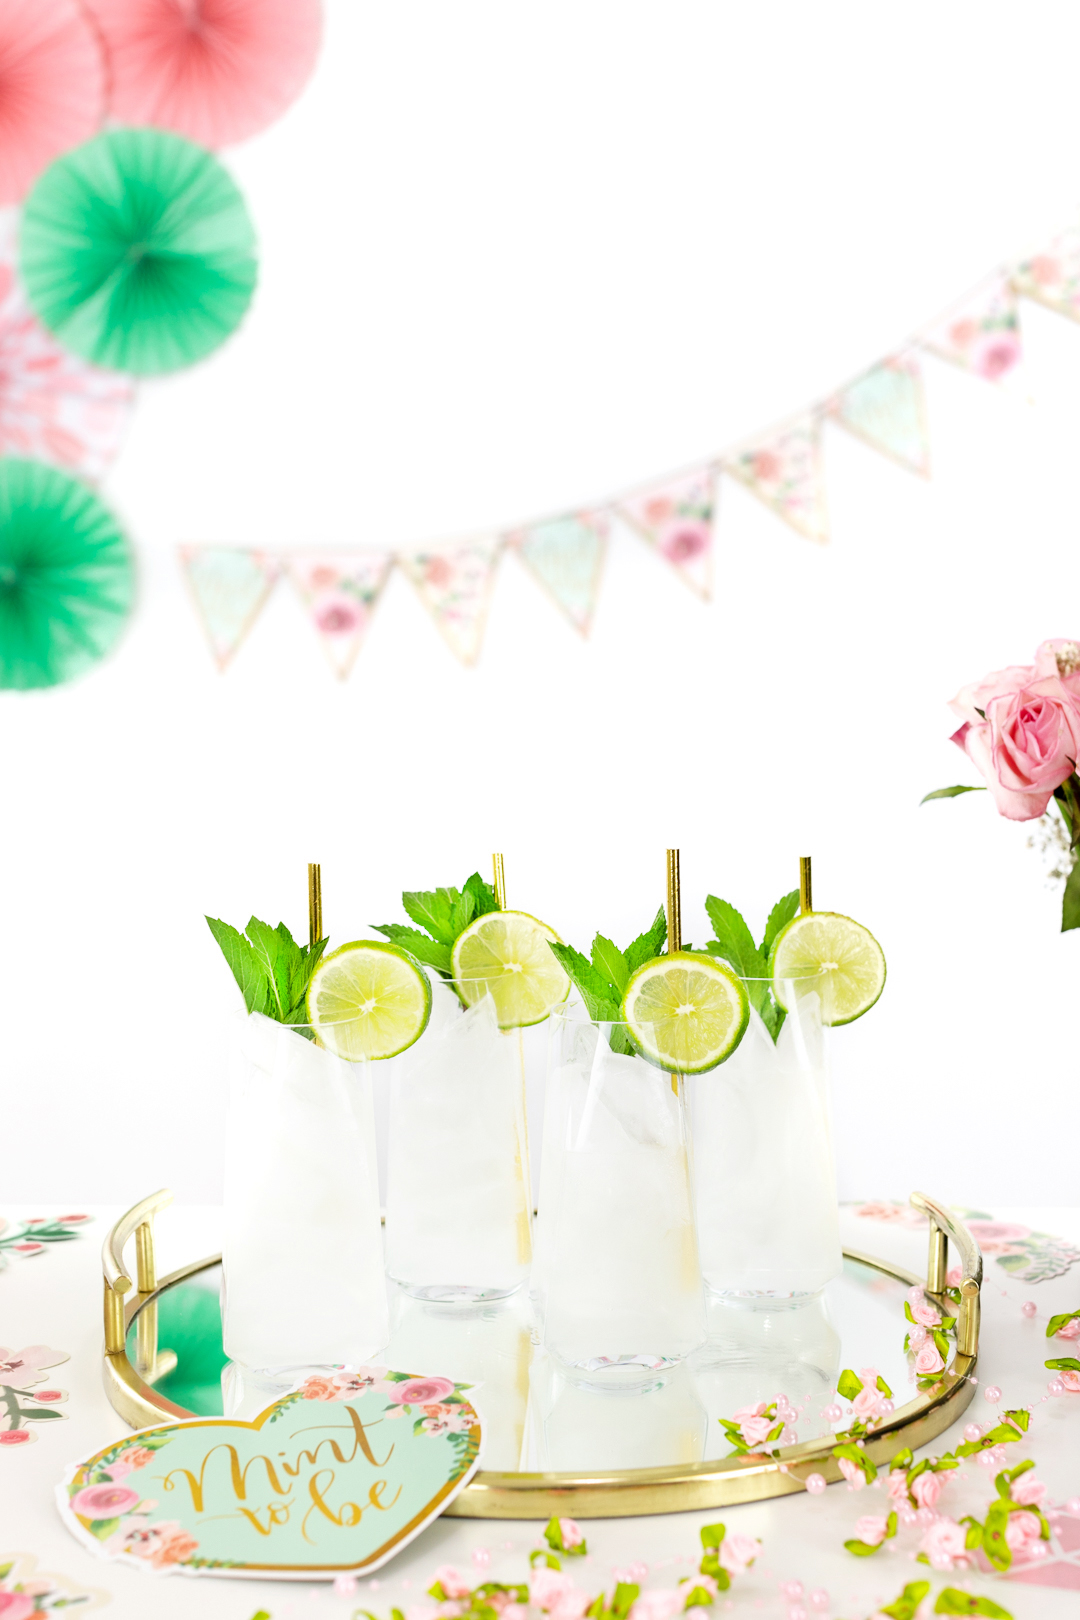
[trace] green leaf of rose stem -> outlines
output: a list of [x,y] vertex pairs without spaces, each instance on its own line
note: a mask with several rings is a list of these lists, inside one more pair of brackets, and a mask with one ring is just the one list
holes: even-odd
[[837,1393],[845,1400],[853,1401],[863,1388],[863,1383],[851,1369],[845,1369],[841,1374],[837,1384]]
[[630,975],[629,965],[625,956],[612,941],[598,933],[593,940],[591,951],[592,965],[600,976],[605,979],[610,986],[616,1001],[621,1001]]
[[1073,1357],[1065,1357],[1048,1360],[1043,1364],[1049,1369],[1056,1370],[1069,1370],[1080,1372],[1080,1360]]
[[905,1584],[900,1596],[891,1605],[883,1606],[880,1612],[890,1617],[890,1620],[913,1620],[914,1615],[920,1604],[930,1591],[930,1584],[927,1580]]
[[778,935],[797,914],[799,906],[799,891],[796,889],[783,896],[773,907],[769,914],[760,950],[762,956],[767,959]]
[[222,951],[240,990],[249,1013],[268,1013],[271,999],[268,977],[248,941],[232,926],[220,920],[207,916],[206,921],[214,937]]
[[1062,920],[1061,931],[1067,931],[1080,927],[1080,858],[1075,858],[1065,885],[1062,906]]
[[436,969],[439,973],[447,977],[451,976],[451,948],[417,929],[411,928],[406,925],[387,924],[383,925],[371,925],[374,930],[383,935],[393,943],[401,946],[409,951],[421,962]]
[[954,798],[963,794],[978,791],[987,791],[984,785],[956,785],[932,791],[920,799],[920,805],[933,800]]
[[953,1588],[944,1588],[938,1595],[934,1607],[934,1614],[957,1616],[981,1616],[991,1620],[1013,1620],[1012,1612],[1007,1610],[989,1598],[978,1596]]
[[403,906],[407,914],[419,927],[428,931],[436,941],[451,947],[456,937],[451,924],[454,907],[460,898],[460,892],[455,888],[442,887],[434,891],[404,892],[402,896]]
[[664,910],[661,906],[650,928],[638,936],[629,944],[624,953],[628,968],[631,974],[645,963],[661,953],[667,938],[667,924]]
[[1080,1309],[1070,1312],[1051,1316],[1046,1329],[1046,1337],[1053,1337],[1069,1322],[1080,1317]]

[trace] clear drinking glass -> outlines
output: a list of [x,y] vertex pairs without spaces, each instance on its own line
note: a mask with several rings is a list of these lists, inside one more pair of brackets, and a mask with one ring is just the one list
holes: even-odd
[[433,971],[431,1020],[421,1038],[395,1061],[389,1105],[386,1230],[387,1271],[393,1280],[415,1297],[441,1301],[495,1299],[513,1293],[528,1276],[532,1252],[529,1170],[521,1038],[517,1030],[500,1031],[490,994],[465,1011],[453,990]]
[[232,1361],[253,1372],[363,1363],[388,1342],[389,1318],[382,1249],[370,1064],[343,1061],[291,1028],[257,1014],[235,1016],[230,1096],[226,1127],[225,1222],[222,1295],[224,1349]]
[[[828,1029],[823,1026],[814,978],[783,982],[779,992],[789,1010],[775,1042],[752,1004],[749,1025],[735,1053],[716,1069],[692,1078],[690,1088],[697,1226],[704,1280],[709,1290],[733,1298],[773,1300],[817,1293],[842,1270],[829,1089]],[[772,981],[743,980],[749,989],[763,992]]]
[[626,1025],[593,1023],[573,1008],[552,1014],[549,1069],[540,1187],[538,1252],[533,1293],[542,1319],[544,1347],[562,1363],[599,1384],[633,1383],[683,1359],[705,1339],[702,1282],[695,1231],[687,1127],[681,1078],[627,1053]]

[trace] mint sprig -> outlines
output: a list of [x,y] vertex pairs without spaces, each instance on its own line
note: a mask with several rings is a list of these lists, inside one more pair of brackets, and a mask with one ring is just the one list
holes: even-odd
[[730,903],[710,894],[706,900],[706,910],[716,936],[704,947],[709,953],[726,961],[743,981],[750,1001],[775,1043],[786,1016],[785,1011],[776,1003],[771,990],[768,959],[778,935],[797,914],[799,903],[798,889],[782,897],[770,911],[761,944],[757,946],[741,913]]
[[[621,1002],[631,975],[640,967],[660,953],[667,936],[665,913],[662,907],[650,928],[638,936],[622,951],[609,938],[597,933],[591,946],[591,960],[570,945],[549,942],[549,947],[579,991],[591,1019],[597,1022],[619,1024],[621,1017]],[[621,1055],[635,1055],[636,1050],[622,1027],[611,1030],[610,1049]]]
[[[309,983],[329,941],[323,938],[313,946],[297,945],[284,922],[274,928],[252,916],[243,934],[225,922],[207,916],[206,921],[236,980],[249,1013],[257,1012],[286,1025],[307,1025],[306,995]],[[310,1029],[301,1028],[296,1031],[309,1039],[315,1039]]]
[[494,889],[475,872],[468,878],[460,891],[453,887],[441,887],[433,891],[403,892],[402,899],[404,909],[417,927],[392,923],[371,926],[395,944],[406,948],[421,962],[434,968],[445,978],[452,978],[451,951],[458,937],[477,917],[500,909]]

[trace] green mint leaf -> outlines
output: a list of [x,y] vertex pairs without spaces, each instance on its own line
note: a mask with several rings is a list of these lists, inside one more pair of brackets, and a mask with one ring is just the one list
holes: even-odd
[[626,949],[624,953],[629,972],[633,973],[647,962],[661,953],[667,938],[667,924],[664,910],[661,906],[650,928],[635,938]]
[[289,935],[288,944],[278,930],[252,916],[245,928],[245,933],[252,946],[256,958],[266,974],[269,987],[272,1017],[283,1022],[290,1006],[289,984],[291,960],[290,944],[294,953],[297,949]]
[[767,959],[774,943],[779,934],[796,915],[799,908],[799,891],[796,889],[783,896],[773,907],[769,914],[760,951],[762,956]]
[[402,903],[407,914],[418,927],[426,930],[436,941],[451,947],[456,937],[451,922],[454,907],[460,898],[459,890],[452,888],[440,888],[434,891],[405,892],[402,896]]
[[478,916],[499,910],[499,904],[493,887],[485,882],[478,873],[473,873],[463,886],[463,891],[473,894],[475,909],[474,915]]
[[294,1023],[307,1022],[306,997],[310,981],[324,953],[328,939],[323,939],[316,942],[314,946],[305,946],[300,948],[290,971],[291,1016],[288,1021]]
[[588,959],[572,946],[549,942],[549,947],[581,994],[592,1018],[611,1017],[618,1018],[617,1008],[613,1015],[603,1015],[593,1011],[591,1003],[611,1003],[611,986],[596,970]]
[[1046,1337],[1052,1337],[1069,1322],[1080,1317],[1080,1309],[1072,1312],[1055,1315],[1051,1317],[1046,1329]]
[[855,1397],[861,1392],[864,1386],[861,1379],[850,1369],[845,1369],[838,1380],[837,1391],[843,1400],[854,1401]]
[[771,996],[766,996],[762,1007],[758,1009],[763,1022],[775,1046],[787,1015],[784,1009],[780,1007]]
[[243,997],[248,1013],[269,1014],[271,997],[268,977],[249,943],[237,930],[221,920],[207,916],[206,921],[230,968]]
[[765,978],[766,965],[741,914],[730,903],[710,894],[706,899],[706,910],[722,953],[741,976],[749,978]]
[[1080,927],[1080,859],[1074,859],[1074,863],[1067,879],[1063,896],[1062,915],[1062,932]]
[[592,964],[596,971],[608,984],[614,1000],[620,1002],[630,976],[630,971],[626,956],[608,939],[597,932],[591,950]]
[[476,913],[476,896],[471,892],[467,890],[459,896],[452,909],[450,926],[454,942],[473,919]]
[[985,786],[955,785],[949,787],[933,791],[925,795],[920,801],[920,805],[933,800],[954,798],[963,794],[976,791],[986,791]]
[[450,947],[407,925],[388,924],[384,925],[370,925],[392,942],[411,952],[420,962],[432,967],[446,977],[451,975],[451,952]]

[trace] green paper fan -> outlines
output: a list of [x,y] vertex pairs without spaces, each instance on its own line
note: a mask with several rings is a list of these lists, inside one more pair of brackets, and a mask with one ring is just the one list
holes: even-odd
[[112,514],[90,489],[64,472],[39,462],[0,458],[0,688],[25,689],[52,686],[76,677],[105,655],[116,641],[132,608],[134,578],[131,552]]
[[241,322],[257,281],[253,228],[240,192],[217,159],[200,147],[172,133],[148,129],[110,129],[56,160],[37,181],[25,205],[21,234],[21,271],[33,310],[64,346],[98,366],[140,374],[165,373],[193,363],[220,345]]

